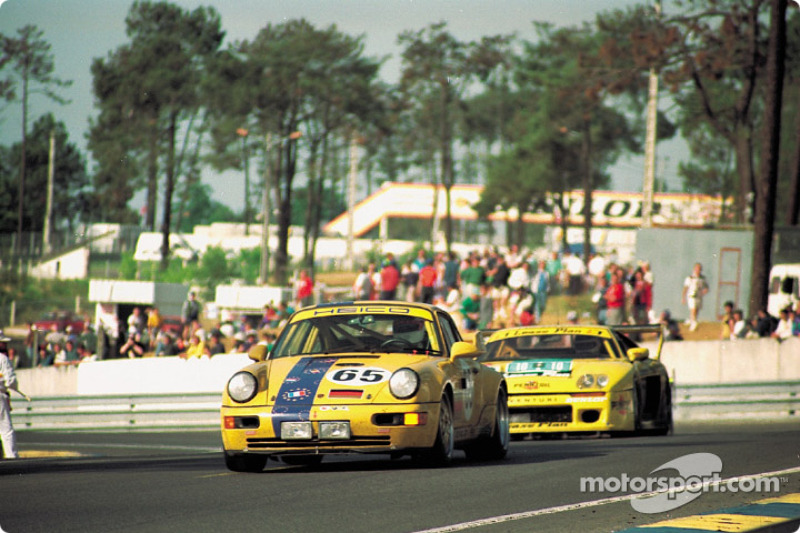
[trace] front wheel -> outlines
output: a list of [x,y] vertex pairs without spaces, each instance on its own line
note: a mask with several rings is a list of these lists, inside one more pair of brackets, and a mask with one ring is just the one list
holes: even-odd
[[505,390],[501,388],[498,393],[495,421],[492,433],[488,436],[482,436],[465,449],[468,458],[472,460],[497,460],[502,459],[507,455],[511,438],[509,431],[510,424],[507,397]]
[[441,398],[437,434],[435,442],[431,449],[422,454],[422,459],[427,463],[436,466],[445,466],[451,462],[454,452],[454,430],[453,411],[449,397],[446,395]]
[[235,472],[251,472],[255,473],[263,471],[267,461],[267,456],[254,454],[232,454],[225,451],[225,464],[228,469]]

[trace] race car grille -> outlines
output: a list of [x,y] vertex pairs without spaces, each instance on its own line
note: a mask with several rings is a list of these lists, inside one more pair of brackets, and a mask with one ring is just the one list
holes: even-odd
[[544,422],[572,422],[572,408],[569,406],[558,406],[556,407],[539,407],[520,409],[513,409],[510,413],[510,422],[515,423]]
[[389,444],[392,438],[388,435],[382,436],[368,436],[356,437],[349,440],[340,440],[330,441],[317,439],[305,441],[300,440],[287,442],[278,439],[258,438],[247,438],[248,449],[280,449],[285,448],[289,449],[308,448],[323,450],[327,448],[338,448],[345,447],[352,448],[380,446]]

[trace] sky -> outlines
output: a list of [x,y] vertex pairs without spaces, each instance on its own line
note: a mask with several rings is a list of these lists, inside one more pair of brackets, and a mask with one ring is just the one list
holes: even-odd
[[[200,6],[212,6],[219,12],[227,43],[254,38],[259,30],[269,23],[275,24],[303,17],[320,29],[335,25],[339,31],[354,36],[363,36],[366,55],[379,58],[390,56],[381,69],[381,77],[390,83],[398,80],[400,66],[397,36],[404,31],[422,29],[430,24],[444,21],[452,34],[463,41],[476,40],[483,36],[514,33],[522,40],[535,40],[532,21],[545,21],[560,26],[575,26],[592,21],[597,13],[642,4],[645,0],[207,0],[171,0],[188,11]],[[72,80],[72,86],[59,92],[69,103],[60,107],[39,94],[30,98],[29,125],[44,113],[51,112],[66,125],[72,143],[85,152],[89,120],[94,114],[90,67],[94,58],[104,57],[127,41],[124,21],[131,4],[131,0],[0,0],[0,34],[15,36],[19,28],[31,24],[44,31],[43,38],[51,44],[58,78]],[[221,175],[209,174],[202,179],[212,188],[214,198],[240,212],[243,205],[244,179],[231,171]],[[613,188],[625,191],[641,191],[643,164],[641,157],[623,158],[611,169]],[[666,180],[671,190],[681,187],[676,169],[686,150],[679,143],[659,143],[657,178]],[[18,105],[0,107],[0,144],[10,145],[21,140],[21,116]],[[138,195],[131,204],[144,203],[143,196]],[[670,1],[663,3],[667,13]]]

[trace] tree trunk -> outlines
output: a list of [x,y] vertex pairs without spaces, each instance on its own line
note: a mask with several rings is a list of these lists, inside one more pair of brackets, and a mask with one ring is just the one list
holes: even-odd
[[158,162],[158,147],[159,143],[158,134],[158,127],[154,128],[149,137],[149,143],[147,173],[146,215],[145,227],[150,231],[155,231],[155,218],[157,202]]
[[748,207],[750,195],[754,190],[754,184],[755,180],[753,168],[752,153],[752,141],[749,129],[743,125],[738,125],[735,135],[734,144],[736,163],[736,169],[739,180],[738,194],[735,200],[735,221],[741,224],[745,224],[751,221],[753,214],[748,214]]
[[584,127],[582,143],[582,154],[584,201],[583,210],[583,227],[584,231],[583,258],[584,263],[588,265],[590,259],[591,245],[592,213],[593,178],[592,157],[591,122],[587,116],[584,121]]
[[[283,179],[275,180],[282,183],[275,183],[278,194],[279,209],[278,216],[278,245],[275,258],[275,282],[281,286],[286,284],[289,263],[288,246],[289,233],[291,222],[291,211],[293,182],[296,166],[296,160],[295,141],[289,141],[281,144],[280,157],[283,161],[279,164],[278,175]],[[294,128],[288,130],[294,131]],[[288,137],[287,133],[284,137]]]
[[26,155],[27,133],[28,92],[28,76],[27,70],[23,73],[22,118],[22,131],[20,169],[19,175],[18,194],[17,246],[17,250],[21,253],[23,249],[24,206],[26,171]]
[[787,0],[771,0],[771,25],[767,56],[763,145],[760,171],[755,189],[753,266],[750,295],[750,314],[766,307],[767,303],[769,275],[775,211],[781,120],[781,112],[786,35],[786,15]]
[[451,207],[451,191],[454,181],[454,174],[452,148],[452,126],[449,117],[449,112],[450,104],[452,99],[450,89],[449,82],[443,82],[442,87],[441,133],[442,138],[441,145],[441,166],[442,180],[445,190],[445,229],[446,251],[449,256],[453,235]]
[[171,202],[174,189],[175,173],[175,145],[177,116],[175,112],[171,112],[169,119],[168,136],[168,146],[166,176],[166,180],[164,198],[164,211],[162,225],[161,270],[166,271],[169,265],[170,246],[169,244],[171,217]]
[[795,143],[795,148],[790,168],[789,202],[787,212],[786,223],[791,226],[797,226],[800,213],[800,90],[795,90],[796,101],[797,100],[794,130],[796,134],[794,139]]

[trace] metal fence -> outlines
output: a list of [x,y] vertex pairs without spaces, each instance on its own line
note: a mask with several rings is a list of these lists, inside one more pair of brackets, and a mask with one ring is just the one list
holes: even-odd
[[221,398],[221,393],[187,393],[183,394],[53,397],[34,398],[29,403],[20,397],[12,398],[12,419],[16,430],[110,430],[121,429],[130,431],[198,428],[208,429],[219,427]]
[[[16,430],[118,430],[131,431],[185,429],[214,429],[220,426],[221,393],[188,393],[184,394],[89,396],[35,398],[30,403],[17,396],[12,398],[12,418]],[[778,420],[800,419],[800,382],[773,382],[768,383],[683,386],[674,389],[674,416],[677,421],[727,420],[753,419]]]

